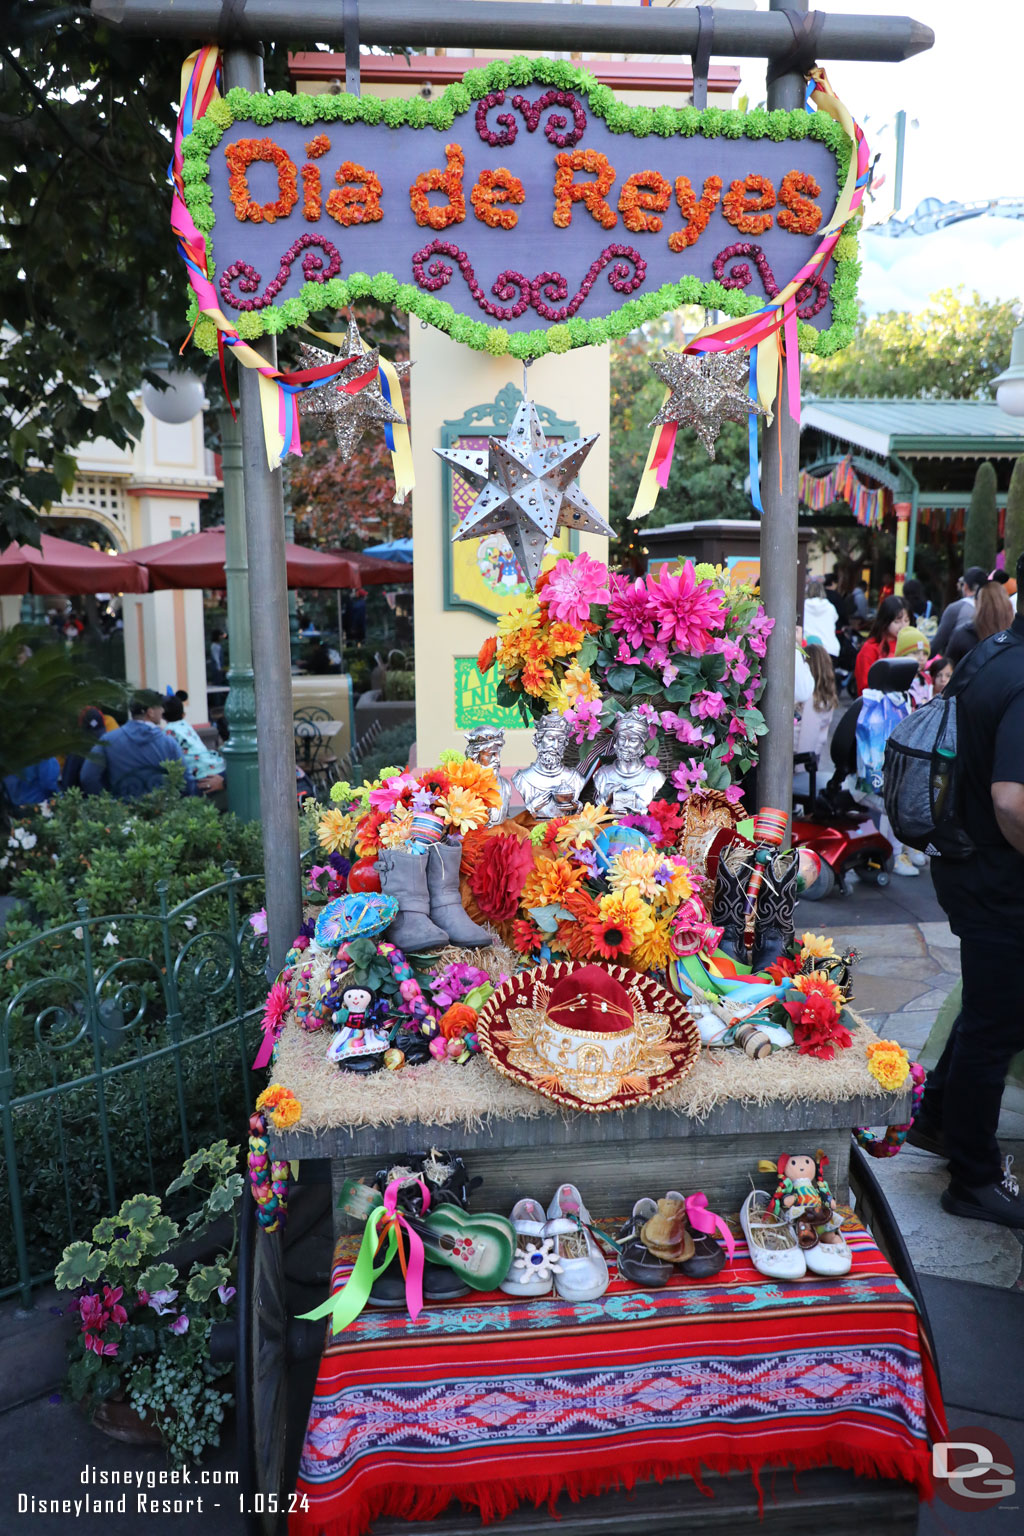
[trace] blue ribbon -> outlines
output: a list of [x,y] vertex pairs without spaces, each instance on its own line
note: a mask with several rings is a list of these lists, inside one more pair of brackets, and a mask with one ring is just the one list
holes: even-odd
[[[758,514],[764,514],[760,491],[757,421],[757,413],[751,412],[748,416],[748,445],[751,501]],[[750,349],[750,362],[748,390],[750,398],[753,402],[757,402],[757,345]]]
[[[378,378],[383,396],[389,404],[393,404],[390,387],[384,369],[378,367]],[[387,447],[392,453],[396,450],[392,422],[385,422],[385,439]]]

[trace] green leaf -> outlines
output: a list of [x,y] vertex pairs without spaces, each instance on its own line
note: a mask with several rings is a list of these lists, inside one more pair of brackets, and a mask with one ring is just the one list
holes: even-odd
[[161,1254],[167,1251],[179,1236],[179,1226],[172,1218],[162,1214],[154,1220],[145,1234],[145,1247],[148,1252],[156,1254]]
[[138,1289],[151,1293],[158,1291],[172,1288],[176,1285],[178,1274],[176,1267],[170,1263],[164,1262],[150,1265],[138,1278]]
[[213,1190],[206,1201],[207,1210],[213,1214],[220,1214],[228,1212],[233,1209],[237,1196],[233,1189],[225,1184],[221,1184]]
[[161,1213],[161,1203],[158,1197],[144,1194],[137,1194],[125,1200],[118,1211],[117,1220],[120,1225],[126,1225],[132,1228],[145,1228]]
[[188,1297],[198,1303],[205,1303],[218,1287],[227,1283],[230,1277],[230,1272],[226,1265],[218,1264],[216,1265],[205,1265],[195,1269],[190,1277],[186,1290]]
[[614,665],[608,669],[606,676],[607,686],[617,693],[627,693],[632,690],[635,677],[635,668],[622,665]]
[[689,703],[692,698],[694,690],[694,681],[678,678],[666,689],[665,696],[669,703]]
[[78,1241],[65,1248],[61,1262],[57,1266],[55,1274],[55,1284],[58,1289],[74,1289],[86,1282],[93,1283],[98,1281],[103,1270],[104,1256],[93,1248],[89,1243]]
[[592,666],[598,658],[598,646],[596,637],[592,635],[587,635],[576,657],[577,665],[583,670]]
[[556,903],[528,909],[540,930],[547,934],[554,934],[561,920],[572,919],[573,914],[565,908]]

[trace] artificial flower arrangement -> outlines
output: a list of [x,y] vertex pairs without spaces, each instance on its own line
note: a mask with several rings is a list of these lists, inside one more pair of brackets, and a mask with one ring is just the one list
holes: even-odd
[[[237,1204],[244,1182],[239,1166],[239,1149],[222,1140],[191,1155],[165,1193],[168,1197],[192,1188],[203,1196],[202,1204],[180,1225],[165,1212],[160,1197],[139,1193],[123,1201],[116,1217],[105,1217],[93,1227],[91,1242],[77,1241],[66,1247],[54,1277],[57,1288],[76,1292],[70,1308],[82,1325],[69,1346],[68,1386],[71,1396],[97,1414],[106,1399],[128,1402],[143,1422],[155,1426],[176,1464],[199,1459],[207,1447],[219,1445],[221,1423],[233,1396],[219,1384],[233,1367],[211,1360],[210,1339],[213,1326],[230,1317],[238,1238]],[[194,1260],[185,1276],[167,1254],[183,1238],[194,1240],[227,1214],[232,1218],[231,1246],[208,1261]]]
[[334,784],[330,794],[335,806],[320,815],[317,833],[320,846],[331,855],[354,849],[359,858],[370,858],[384,848],[425,846],[441,837],[460,837],[486,823],[492,809],[501,803],[496,773],[454,750],[441,753],[438,767],[415,770],[385,767],[372,783],[356,787],[347,783]]
[[[663,972],[674,957],[714,946],[721,930],[714,930],[697,890],[698,876],[683,857],[629,824],[642,818],[616,821],[603,806],[585,806],[577,815],[541,822],[529,833],[515,823],[468,836],[463,847],[463,880],[476,912],[506,935],[517,952],[535,963],[561,957],[585,962],[598,958],[627,963],[642,971]],[[656,802],[646,820],[659,825],[660,805]]]
[[852,1022],[846,1007],[852,996],[850,971],[858,956],[854,949],[837,955],[832,938],[808,932],[792,939],[784,956],[767,968],[767,973],[776,984],[784,988],[783,998],[772,1006],[771,1019],[791,1030],[798,1052],[829,1060],[833,1059],[837,1048],[844,1049],[853,1044],[849,1026]]
[[699,786],[725,791],[757,761],[757,740],[767,729],[757,703],[763,688],[762,666],[772,625],[749,585],[734,585],[715,567],[688,562],[633,580],[582,553],[559,561],[539,578],[534,596],[497,621],[497,635],[487,638],[477,658],[481,672],[499,666],[498,702],[516,708],[527,722],[555,709],[568,720],[577,744],[606,741],[617,714],[636,707],[647,721],[650,743],[649,765],[670,769],[672,786],[681,801]]

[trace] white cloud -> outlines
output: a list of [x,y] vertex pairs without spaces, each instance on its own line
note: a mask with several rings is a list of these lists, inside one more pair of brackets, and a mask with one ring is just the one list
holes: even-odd
[[1024,221],[983,216],[924,236],[908,235],[895,240],[867,231],[861,236],[862,268],[859,290],[861,300],[869,314],[892,309],[913,311],[925,307],[931,294],[942,288],[963,286],[968,293],[975,289],[986,299],[1024,300]]

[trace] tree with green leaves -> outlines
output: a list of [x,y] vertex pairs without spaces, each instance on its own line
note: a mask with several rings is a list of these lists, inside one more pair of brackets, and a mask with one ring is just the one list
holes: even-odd
[[4,721],[0,738],[0,778],[15,775],[48,758],[81,748],[82,734],[78,726],[78,714],[84,707],[123,703],[124,686],[103,677],[80,651],[54,639],[53,631],[44,626],[19,625],[0,633],[0,720]]
[[624,565],[642,549],[644,530],[682,521],[752,517],[752,505],[743,485],[749,469],[746,427],[727,422],[717,442],[715,460],[710,460],[696,435],[683,426],[678,431],[673,467],[668,486],[660,492],[655,510],[640,522],[628,520],[652,439],[651,421],[662,404],[665,388],[648,365],[663,343],[649,341],[646,330],[624,340],[611,343],[609,512],[618,541],[611,554]]
[[984,300],[977,291],[967,295],[962,287],[933,293],[927,307],[914,313],[891,311],[869,317],[862,316],[851,345],[829,358],[805,357],[803,366],[804,388],[809,397],[824,398],[991,399],[991,380],[1004,368],[1016,322],[1014,300]]
[[965,571],[974,566],[981,567],[987,572],[994,568],[997,552],[998,523],[997,502],[997,479],[994,465],[984,461],[977,470],[965,522],[963,562]]
[[1024,457],[1016,459],[1007,494],[1004,540],[1006,568],[1010,575],[1015,575],[1017,561],[1024,552]]

